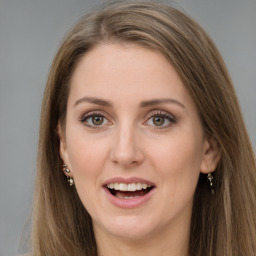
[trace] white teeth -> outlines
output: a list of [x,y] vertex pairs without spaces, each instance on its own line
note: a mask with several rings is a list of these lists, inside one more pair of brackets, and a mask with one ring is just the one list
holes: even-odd
[[116,197],[123,199],[131,199],[136,198],[141,196],[133,196],[135,197],[131,196],[125,196],[117,195]]
[[146,189],[149,187],[151,187],[150,185],[142,183],[132,183],[128,184],[122,183],[109,183],[111,184],[107,184],[107,186],[108,188],[117,190],[122,191],[135,191],[139,190]]
[[113,189],[114,189],[114,183],[110,183],[112,184],[109,184],[108,188]]
[[115,183],[113,188],[116,190],[120,189],[119,188],[119,184],[117,183]]
[[142,184],[142,188],[145,189],[147,189],[148,185],[146,184]]
[[[136,184],[136,188],[137,190],[142,190],[142,188],[146,189],[147,188],[147,184],[144,184],[144,187],[143,187],[143,184],[139,183]],[[145,188],[144,188],[145,187]]]
[[[117,190],[123,191],[127,191],[127,189],[128,185],[123,183],[120,183],[119,185],[119,189]],[[115,187],[116,189],[116,186]]]

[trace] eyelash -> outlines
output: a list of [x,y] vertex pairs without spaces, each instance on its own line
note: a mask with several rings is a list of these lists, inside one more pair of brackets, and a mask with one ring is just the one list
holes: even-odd
[[[146,124],[153,118],[156,117],[164,118],[164,122],[166,122],[166,119],[169,123],[167,125],[163,125],[159,126],[152,124],[148,124],[148,126],[152,126],[156,129],[164,129],[169,127],[173,124],[176,123],[176,118],[172,115],[167,112],[159,110],[156,110],[151,112],[146,116],[146,120],[143,124],[147,125]],[[93,124],[89,124],[88,121],[90,118],[97,117],[103,118],[103,122],[107,122],[105,121],[112,123],[100,112],[94,111],[92,112],[86,113],[85,116],[84,114],[80,120],[81,124],[82,123],[88,127],[94,129],[99,129],[106,125],[110,125],[108,124],[103,124],[97,125]]]
[[172,124],[176,123],[176,118],[172,115],[169,113],[165,111],[157,110],[154,111],[150,113],[149,114],[146,118],[147,119],[145,123],[150,122],[148,121],[155,117],[159,117],[164,118],[164,122],[166,122],[166,119],[169,123],[166,125],[160,125],[162,126],[153,125],[155,129],[162,129],[169,128]]
[[88,121],[90,118],[96,117],[100,117],[104,119],[105,122],[107,120],[109,122],[111,122],[100,112],[95,111],[87,113],[85,115],[84,114],[80,120],[80,122],[87,126],[88,127],[94,129],[98,129],[102,128],[102,123],[101,125],[89,124]]

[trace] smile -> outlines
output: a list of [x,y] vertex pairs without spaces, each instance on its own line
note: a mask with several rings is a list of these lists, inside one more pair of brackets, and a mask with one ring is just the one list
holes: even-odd
[[127,184],[123,183],[109,183],[111,184],[107,184],[106,188],[107,187],[110,193],[116,197],[123,199],[131,199],[140,197],[145,195],[154,187],[145,183],[131,183]]
[[138,207],[142,205],[148,201],[153,195],[156,189],[156,185],[151,182],[140,178],[131,178],[125,179],[120,177],[116,177],[105,182],[103,186],[104,190],[105,191],[110,202],[116,206],[122,208],[133,208]]

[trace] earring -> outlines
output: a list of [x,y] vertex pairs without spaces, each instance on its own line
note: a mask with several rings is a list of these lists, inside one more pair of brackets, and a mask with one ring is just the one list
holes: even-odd
[[65,173],[70,173],[70,170],[68,169],[66,164],[63,164],[63,171],[67,172]]
[[71,177],[67,176],[67,180],[70,186],[73,186],[74,184],[74,179]]
[[[73,177],[71,177],[67,175],[66,174],[67,180],[70,186],[73,186],[74,185],[74,181]],[[68,174],[70,173],[70,170],[69,170],[67,165],[65,164],[63,164],[63,171]]]
[[209,174],[208,172],[207,178],[210,184],[211,194],[214,195],[215,193],[214,189],[213,188],[213,184],[212,180],[213,182],[213,177],[211,171]]

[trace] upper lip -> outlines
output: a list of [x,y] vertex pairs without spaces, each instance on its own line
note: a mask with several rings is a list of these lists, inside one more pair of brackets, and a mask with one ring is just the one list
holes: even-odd
[[109,179],[104,182],[103,186],[107,186],[108,184],[115,183],[124,183],[124,184],[139,183],[146,184],[150,186],[154,186],[155,188],[155,184],[152,182],[142,178],[136,177],[125,178],[121,177],[116,177]]

